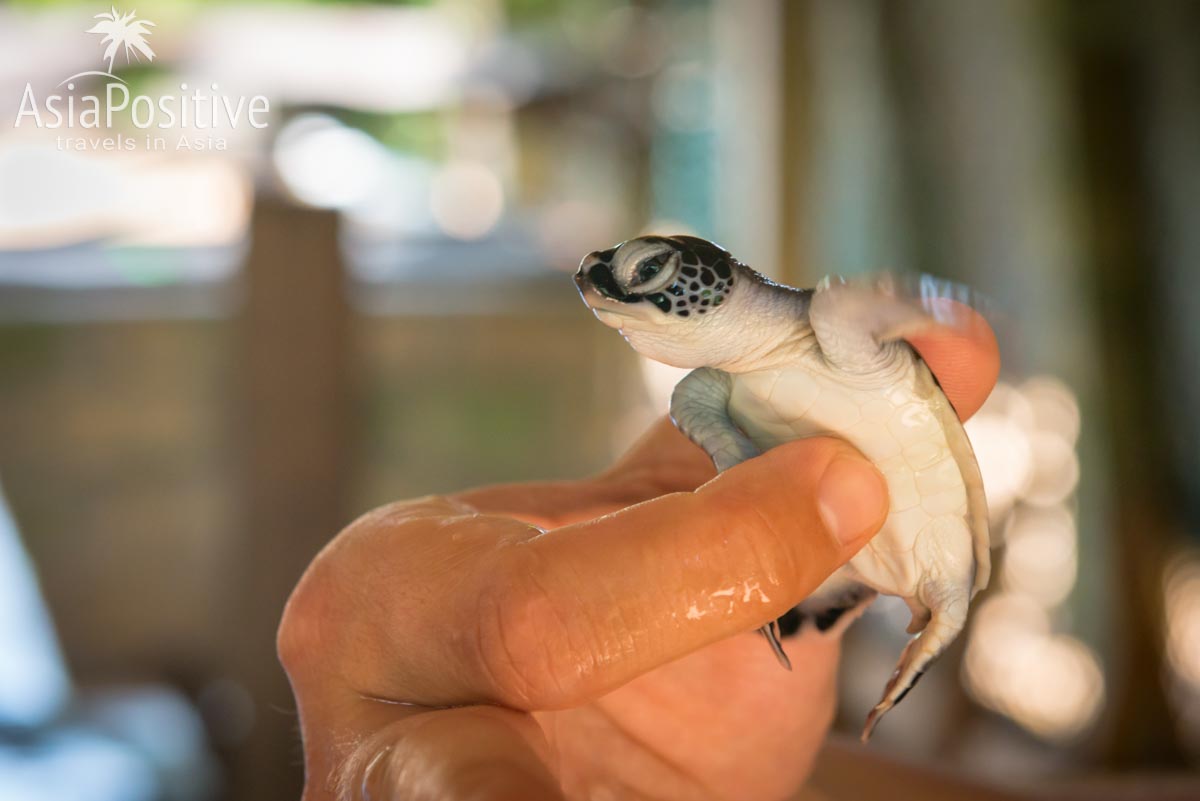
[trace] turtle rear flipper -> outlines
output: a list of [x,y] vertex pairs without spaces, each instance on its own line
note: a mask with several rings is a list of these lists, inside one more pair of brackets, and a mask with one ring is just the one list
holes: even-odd
[[[976,567],[972,543],[968,536],[968,521],[956,516],[942,516],[931,521],[918,538],[915,550],[918,563],[928,566],[913,598],[905,598],[913,612],[913,623],[909,630],[919,629],[919,633],[907,643],[879,702],[868,715],[862,735],[863,743],[868,740],[882,716],[902,700],[929,666],[954,641],[965,625]],[[928,609],[928,616],[919,613]]]
[[921,677],[930,663],[934,661],[957,636],[965,624],[967,604],[965,597],[962,602],[946,609],[934,610],[929,623],[923,632],[909,641],[902,653],[895,672],[887,684],[880,702],[868,714],[861,737],[864,743],[868,741],[880,719],[904,698]]

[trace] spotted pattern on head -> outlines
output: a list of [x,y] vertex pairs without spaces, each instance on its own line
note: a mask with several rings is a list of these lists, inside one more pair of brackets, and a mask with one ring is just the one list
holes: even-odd
[[598,264],[592,267],[588,274],[599,287],[602,282],[611,282],[619,295],[607,292],[610,297],[625,302],[648,301],[665,313],[685,318],[695,315],[704,315],[722,305],[727,298],[736,280],[733,256],[718,246],[698,237],[684,236],[663,237],[647,236],[640,241],[668,245],[680,254],[680,265],[673,282],[659,291],[645,295],[621,293],[612,277],[612,263],[619,246],[592,254]]

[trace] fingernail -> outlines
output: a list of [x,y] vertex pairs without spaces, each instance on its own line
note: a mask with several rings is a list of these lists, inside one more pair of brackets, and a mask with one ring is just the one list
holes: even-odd
[[887,500],[887,488],[882,476],[867,460],[855,456],[838,456],[829,464],[819,482],[817,496],[819,513],[828,531],[843,545],[851,545],[873,532],[884,515]]

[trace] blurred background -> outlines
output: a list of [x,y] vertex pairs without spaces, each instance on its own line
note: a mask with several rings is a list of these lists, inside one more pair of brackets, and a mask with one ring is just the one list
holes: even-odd
[[[1000,337],[1006,372],[990,403],[970,424],[991,501],[997,570],[965,636],[877,733],[873,750],[948,765],[995,782],[1089,792],[1099,786],[1169,789],[1200,760],[1200,68],[1200,4],[1162,0],[909,0],[432,0],[412,3],[139,1],[145,51],[118,49],[110,68],[134,95],[179,95],[181,83],[270,101],[267,127],[175,125],[151,148],[126,110],[106,129],[48,130],[18,119],[24,94],[104,94],[103,43],[92,29],[109,4],[23,1],[0,7],[0,486],[0,754],[0,799],[296,799],[302,776],[294,704],[274,656],[273,635],[286,596],[314,552],[348,521],[380,502],[487,482],[579,476],[602,467],[664,409],[676,372],[644,362],[583,309],[568,277],[584,253],[648,230],[712,237],[768,276],[809,286],[827,272],[922,271],[978,289]],[[884,598],[849,635],[839,729],[855,733],[903,645],[907,609]],[[95,143],[130,136],[133,150]]]

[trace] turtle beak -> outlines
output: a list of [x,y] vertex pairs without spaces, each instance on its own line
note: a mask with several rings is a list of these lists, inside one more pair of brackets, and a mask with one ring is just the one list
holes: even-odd
[[587,278],[589,267],[586,258],[574,275],[574,282],[581,293],[591,286]]

